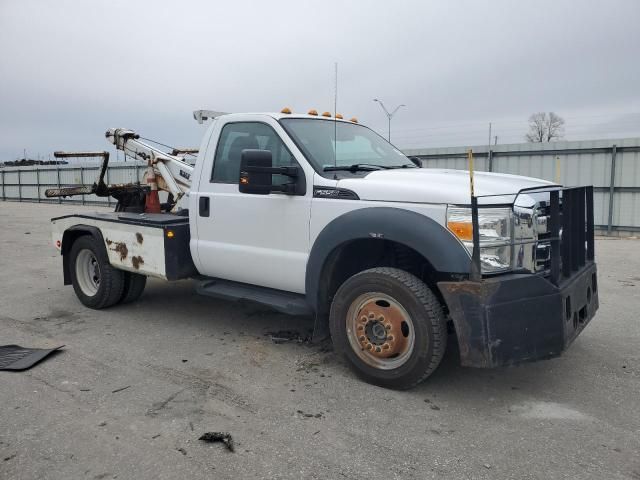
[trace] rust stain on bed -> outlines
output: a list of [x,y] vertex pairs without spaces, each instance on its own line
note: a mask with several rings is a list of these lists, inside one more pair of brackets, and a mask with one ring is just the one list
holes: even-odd
[[137,231],[135,235],[138,243],[141,244],[143,243],[144,239],[142,234],[138,232]]
[[114,249],[113,250],[118,253],[119,253],[120,257],[120,260],[123,261],[127,258],[128,253],[128,249],[126,244],[123,242],[117,242]]
[[133,267],[137,270],[141,267],[140,266],[144,264],[144,262],[143,257],[139,256],[133,256],[131,260],[132,262]]

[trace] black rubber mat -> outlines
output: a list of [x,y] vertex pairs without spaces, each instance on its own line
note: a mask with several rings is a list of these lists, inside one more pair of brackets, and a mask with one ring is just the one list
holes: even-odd
[[7,345],[3,346],[0,346],[0,370],[6,370],[19,371],[28,369],[35,365],[53,352],[63,347],[64,345],[51,349],[45,349],[25,348],[18,345]]

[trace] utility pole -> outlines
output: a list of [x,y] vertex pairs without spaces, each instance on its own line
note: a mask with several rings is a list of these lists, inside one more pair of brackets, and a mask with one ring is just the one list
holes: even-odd
[[386,115],[388,119],[388,140],[390,143],[391,139],[391,121],[393,117],[401,107],[406,107],[406,105],[404,104],[399,105],[391,112],[389,112],[381,100],[380,100],[376,98],[372,101],[379,103],[381,107]]
[[487,150],[487,156],[488,170],[492,172],[493,166],[493,151],[491,150],[492,124],[493,123],[489,122],[489,132]]

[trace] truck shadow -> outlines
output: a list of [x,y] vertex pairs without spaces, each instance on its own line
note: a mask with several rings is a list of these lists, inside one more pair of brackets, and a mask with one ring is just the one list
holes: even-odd
[[[308,340],[313,332],[314,321],[312,317],[285,315],[251,302],[240,301],[236,302],[200,296],[195,291],[192,281],[168,283],[150,280],[146,291],[138,302],[128,305],[117,306],[114,310],[126,315],[134,314],[139,322],[151,321],[171,329],[178,324],[201,331],[203,336],[215,336],[223,333],[232,337],[249,336],[262,339],[277,349],[279,343],[300,344],[306,347],[299,355],[304,355],[311,349],[323,353],[323,366],[338,375],[351,375],[343,361],[331,351],[330,341],[312,345]],[[516,392],[520,390],[539,391],[560,388],[566,383],[562,375],[552,373],[553,368],[563,363],[563,358],[492,369],[463,368],[460,364],[458,345],[455,334],[448,334],[447,348],[441,365],[426,381],[408,392],[419,394],[439,392],[449,395],[463,395],[467,392],[483,393],[489,396]]]
[[566,377],[560,372],[564,369],[575,372],[575,365],[571,361],[564,357],[489,369],[463,367],[460,363],[458,344],[455,333],[448,335],[447,350],[440,366],[425,382],[417,387],[414,391],[419,392],[439,391],[454,396],[470,392],[475,396],[484,394],[488,398],[498,397],[507,398],[524,393],[540,395],[545,392],[566,390],[567,386]]
[[186,280],[171,283],[150,279],[146,289],[141,298],[133,304],[115,306],[112,310],[124,313],[129,311],[142,321],[150,319],[170,326],[178,323],[200,329],[204,335],[217,333],[222,328],[230,334],[257,335],[266,335],[270,332],[286,331],[298,332],[301,338],[311,337],[314,321],[312,317],[302,316],[292,316],[280,313],[267,307],[248,301],[235,301],[220,299],[198,295],[195,291],[194,281]]

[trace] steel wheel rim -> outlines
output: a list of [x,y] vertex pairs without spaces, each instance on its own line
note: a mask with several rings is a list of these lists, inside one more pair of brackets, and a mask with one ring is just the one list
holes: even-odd
[[387,294],[376,292],[370,292],[359,296],[353,301],[348,310],[346,317],[346,325],[347,335],[351,348],[358,357],[368,365],[377,369],[390,370],[402,366],[409,358],[413,352],[415,344],[415,332],[413,323],[410,316],[404,307],[395,299]]
[[80,288],[85,295],[90,296],[96,295],[100,285],[101,275],[99,263],[94,253],[88,249],[83,249],[78,254],[75,265],[76,277]]

